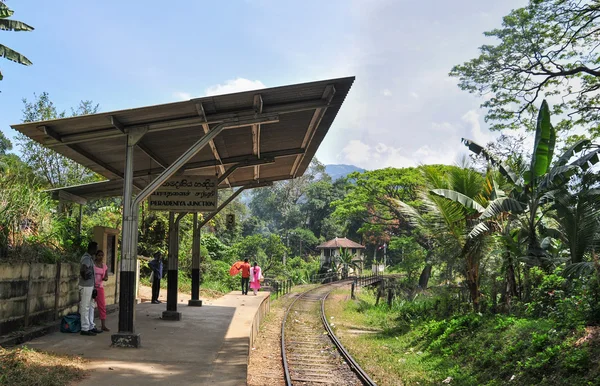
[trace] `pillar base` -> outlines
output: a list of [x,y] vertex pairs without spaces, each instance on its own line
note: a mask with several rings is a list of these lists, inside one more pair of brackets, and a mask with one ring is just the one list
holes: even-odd
[[188,306],[199,307],[203,306],[202,305],[202,300],[196,299],[197,300],[192,299],[188,301]]
[[180,321],[181,319],[181,312],[173,311],[163,311],[162,315],[162,319],[165,320]]
[[130,333],[117,333],[111,335],[112,347],[131,348],[141,348],[141,338],[140,334]]

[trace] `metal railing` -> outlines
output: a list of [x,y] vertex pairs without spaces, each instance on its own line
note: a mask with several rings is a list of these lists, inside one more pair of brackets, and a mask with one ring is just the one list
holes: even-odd
[[355,277],[352,283],[351,288],[351,298],[355,300],[355,290],[358,286],[362,287],[371,285],[380,282],[384,276],[379,272],[377,273],[372,273],[368,275],[363,275]]
[[271,291],[271,298],[274,299],[287,294],[290,292],[294,284],[291,279],[281,280],[273,280],[265,279],[265,286],[270,287]]

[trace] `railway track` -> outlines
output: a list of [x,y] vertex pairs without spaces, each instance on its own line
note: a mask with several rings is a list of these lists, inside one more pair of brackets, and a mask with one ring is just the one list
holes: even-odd
[[283,319],[281,331],[281,349],[286,385],[324,385],[328,384],[337,385],[376,385],[360,367],[343,347],[329,326],[324,310],[324,303],[328,294],[335,289],[351,283],[347,281],[324,285],[305,292],[296,298],[289,307]]

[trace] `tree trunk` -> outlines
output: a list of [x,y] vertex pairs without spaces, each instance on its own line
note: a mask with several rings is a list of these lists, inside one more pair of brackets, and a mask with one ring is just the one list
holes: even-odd
[[480,305],[479,278],[479,260],[469,255],[466,258],[466,266],[467,270],[466,274],[467,284],[471,297],[474,312],[479,312]]
[[419,288],[423,289],[423,290],[427,289],[429,279],[430,279],[432,269],[432,265],[428,263],[427,263],[424,268],[420,275],[419,280]]
[[506,286],[507,295],[510,297],[518,296],[516,279],[515,278],[515,270],[512,258],[509,258],[509,261],[506,272],[506,278],[507,288]]

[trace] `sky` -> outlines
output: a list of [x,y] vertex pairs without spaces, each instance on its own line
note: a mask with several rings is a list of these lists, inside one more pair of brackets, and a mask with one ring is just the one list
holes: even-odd
[[457,88],[457,80],[447,75],[451,68],[477,56],[479,45],[494,43],[482,33],[500,27],[503,15],[526,4],[526,0],[327,0],[282,1],[278,0],[241,0],[217,1],[177,0],[168,3],[150,0],[102,1],[61,0],[57,1],[10,0],[6,2],[15,12],[13,18],[35,26],[34,32],[0,32],[0,42],[28,57],[34,64],[28,67],[1,59],[0,64],[5,79],[0,82],[0,130],[12,140],[16,134],[9,126],[22,120],[23,99],[47,91],[58,109],[68,111],[82,100],[91,100],[107,111],[185,100],[190,98],[355,75],[356,81],[316,156],[324,164],[351,164],[370,170],[387,167],[402,167],[434,163],[454,164],[466,152],[460,142],[461,136],[485,143],[494,139],[499,133],[491,133],[483,119],[485,112],[478,107],[484,100]]

